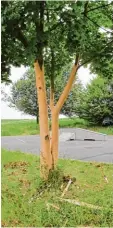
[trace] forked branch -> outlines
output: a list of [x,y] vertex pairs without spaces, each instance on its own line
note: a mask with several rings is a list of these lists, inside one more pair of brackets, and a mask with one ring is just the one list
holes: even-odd
[[75,63],[71,71],[69,78],[65,87],[57,103],[55,107],[56,113],[59,113],[64,103],[68,96],[70,91],[75,78],[75,76],[79,66],[79,55],[77,55],[76,58]]

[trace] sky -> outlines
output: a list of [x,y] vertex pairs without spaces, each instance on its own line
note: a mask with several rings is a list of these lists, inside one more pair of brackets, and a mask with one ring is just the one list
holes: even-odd
[[[19,111],[18,111],[14,108],[10,108],[6,102],[2,101],[1,102],[1,119],[30,119],[35,118],[29,115],[26,115]],[[84,86],[88,84],[91,79],[95,77],[95,75],[90,73],[89,68],[85,68],[81,67],[78,72],[78,77]],[[12,67],[11,70],[11,74],[10,79],[13,81],[11,82],[15,82],[19,79],[20,79],[27,69],[23,66],[22,66],[18,68]],[[3,84],[1,86],[1,91],[2,89],[5,93],[10,94],[11,89],[11,85],[7,86]],[[62,115],[59,117],[63,117]]]

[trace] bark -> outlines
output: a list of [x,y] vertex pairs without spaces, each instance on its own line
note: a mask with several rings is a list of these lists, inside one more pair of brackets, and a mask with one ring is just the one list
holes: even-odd
[[40,130],[41,148],[40,164],[41,166],[41,176],[45,179],[49,178],[48,177],[49,172],[52,167],[52,158],[50,150],[50,137],[49,132],[48,115],[48,110],[46,96],[45,82],[44,77],[44,69],[42,65],[42,70],[40,67],[38,62],[37,60],[34,64],[35,71],[36,77],[36,83],[38,99],[39,109],[39,120]]

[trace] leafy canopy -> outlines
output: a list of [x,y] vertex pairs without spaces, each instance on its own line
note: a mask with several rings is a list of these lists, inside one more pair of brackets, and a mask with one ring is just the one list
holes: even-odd
[[[45,68],[50,68],[51,55],[54,55],[54,74],[65,64],[70,62],[75,59],[75,56],[79,55],[80,64],[92,63],[93,70],[99,71],[100,66],[104,66],[105,62],[107,67],[103,70],[109,69],[108,65],[112,63],[113,56],[111,52],[113,42],[112,21],[113,4],[106,1],[105,2],[101,1],[97,2],[93,1],[54,1],[2,1],[1,5],[2,17],[2,81],[6,81],[9,79],[10,69],[11,65],[18,66],[22,64],[26,66],[32,65],[36,59],[40,62],[40,67],[45,60]],[[107,29],[102,33],[100,30],[100,27]],[[108,28],[111,29],[109,33]]]

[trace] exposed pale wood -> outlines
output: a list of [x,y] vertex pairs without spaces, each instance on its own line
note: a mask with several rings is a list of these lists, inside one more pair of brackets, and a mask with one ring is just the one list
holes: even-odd
[[68,190],[69,187],[72,182],[71,178],[68,183],[61,196],[62,198]]
[[76,72],[77,74],[78,66],[79,62],[77,61],[76,65],[75,63],[72,69],[67,83],[58,101],[55,107],[56,107],[57,114],[58,113],[59,113],[64,103],[67,98],[72,87],[73,81],[74,83]]
[[[75,79],[75,77],[78,67],[79,62],[79,58],[77,56],[77,60],[73,67],[71,72],[67,83],[58,101],[56,105],[54,107],[54,92],[51,88],[51,99],[50,97],[51,102],[50,103],[52,120],[51,124],[52,126],[51,131],[52,129],[51,146],[51,152],[52,156],[53,166],[55,168],[57,163],[58,157],[58,142],[59,132],[58,117],[61,109],[64,103],[68,96],[71,89],[73,83]],[[52,88],[54,88],[53,86]]]
[[58,119],[59,113],[70,91],[75,78],[76,73],[78,68],[78,65],[79,61],[77,56],[77,60],[73,67],[69,77],[69,79],[56,105],[54,107],[54,90],[53,81],[51,81],[51,86],[50,101],[50,105],[52,120],[51,125],[52,125],[51,129],[52,133],[51,142],[50,141],[49,129],[48,118],[48,109],[47,104],[46,93],[44,75],[44,70],[43,66],[41,70],[37,60],[34,65],[36,76],[36,82],[38,98],[39,108],[39,120],[40,128],[41,148],[41,170],[43,178],[44,176],[44,175],[48,176],[49,170],[56,167],[57,162],[58,158]]
[[46,96],[45,82],[44,75],[44,68],[43,66],[41,71],[40,67],[37,60],[34,64],[35,71],[36,77],[36,84],[38,97],[39,111],[39,120],[40,130],[41,148],[41,155],[40,159],[41,169],[41,174],[44,179],[47,179],[48,177],[49,170],[51,169],[52,163],[52,159],[50,149],[50,140],[49,131],[48,114],[48,110]]
[[78,206],[84,206],[92,209],[101,210],[104,208],[102,207],[101,207],[90,204],[84,202],[80,202],[76,200],[70,199],[66,199],[62,198],[64,199],[60,198],[60,201],[64,201]]
[[59,131],[58,124],[59,124],[58,121],[58,115],[55,111],[55,107],[52,111],[52,116],[51,127],[52,133],[51,144],[51,148],[52,160],[53,168],[55,168],[57,163],[58,157],[58,140],[59,134],[58,129]]
[[60,210],[60,209],[57,205],[49,203],[45,204],[47,205],[48,210],[50,210],[50,207],[57,209],[55,210]]

